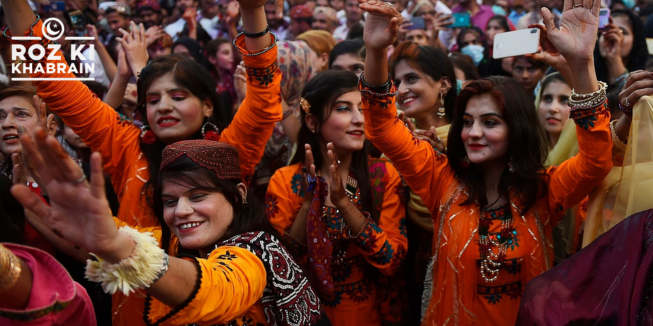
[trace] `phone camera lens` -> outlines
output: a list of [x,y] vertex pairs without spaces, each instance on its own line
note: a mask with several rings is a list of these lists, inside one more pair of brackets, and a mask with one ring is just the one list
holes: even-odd
[[532,29],[531,32],[531,34],[533,34],[537,33],[537,29]]

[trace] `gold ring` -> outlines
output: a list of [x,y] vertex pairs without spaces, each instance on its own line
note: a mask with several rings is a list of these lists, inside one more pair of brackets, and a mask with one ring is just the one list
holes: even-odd
[[583,5],[581,4],[577,4],[572,7],[575,8],[583,7]]
[[78,184],[84,182],[86,180],[86,176],[83,174],[82,173],[82,177],[79,179],[75,181],[73,181],[73,184]]

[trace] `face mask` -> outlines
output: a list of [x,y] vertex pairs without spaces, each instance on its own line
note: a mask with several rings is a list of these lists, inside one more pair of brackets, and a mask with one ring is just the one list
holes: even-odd
[[501,7],[497,5],[493,5],[492,8],[493,13],[496,15],[506,16],[507,14],[505,10]]
[[484,49],[482,46],[478,45],[474,45],[472,44],[462,48],[461,52],[471,58],[476,66],[478,66],[483,59],[484,57]]
[[635,0],[623,0],[624,5],[630,10],[635,7]]

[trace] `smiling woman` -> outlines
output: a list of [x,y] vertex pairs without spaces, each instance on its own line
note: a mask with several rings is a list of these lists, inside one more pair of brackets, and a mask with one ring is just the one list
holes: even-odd
[[[249,38],[242,34],[235,39],[235,49],[242,53],[248,76],[248,94],[228,127],[228,120],[215,92],[216,84],[207,71],[193,60],[176,57],[160,57],[147,64],[148,58],[126,54],[127,67],[137,80],[138,108],[146,119],[141,130],[95,96],[80,82],[72,81],[63,83],[43,81],[36,81],[38,94],[48,105],[91,149],[102,153],[105,171],[110,175],[121,205],[117,217],[131,226],[154,227],[159,224],[153,213],[148,196],[156,183],[164,147],[172,142],[191,139],[203,139],[217,140],[234,145],[239,151],[242,180],[247,183],[263,153],[275,123],[281,120],[282,114],[278,89],[281,78],[276,61],[277,55],[276,38],[272,33],[256,38]],[[2,0],[9,27],[7,36],[26,34],[42,37],[42,22],[32,13],[26,0]],[[118,292],[113,299],[113,325],[143,325],[144,300],[139,295],[127,297]],[[244,29],[253,33],[266,30],[265,12],[261,1],[240,0],[240,8]],[[123,33],[121,46],[128,47],[145,39],[145,28],[133,26],[132,33]],[[53,78],[75,77],[69,74],[33,72],[30,77]],[[13,43],[31,46],[38,41],[23,42],[12,39]],[[57,64],[66,65],[63,56]]]
[[[21,136],[26,155],[39,173],[50,196],[52,206],[48,206],[26,187],[20,184],[12,189],[13,195],[52,229],[59,230],[62,237],[99,257],[98,261],[88,261],[86,275],[89,280],[102,284],[103,289],[131,294],[139,289],[147,292],[142,319],[149,325],[179,325],[192,324],[231,325],[242,319],[256,324],[279,325],[317,325],[323,318],[319,301],[304,274],[277,238],[253,196],[247,196],[247,189],[241,179],[238,152],[232,145],[206,140],[194,140],[178,142],[164,148],[159,181],[154,192],[155,213],[163,226],[135,229],[112,217],[105,198],[100,157],[96,152],[92,157],[92,177],[90,182],[72,182],[79,170],[53,137],[46,137],[41,130],[36,135],[36,145],[29,137]],[[169,245],[171,231],[179,241]],[[54,158],[54,164],[45,164],[44,157]],[[172,253],[157,247],[160,240]],[[69,197],[80,199],[70,203]]]
[[400,322],[401,304],[388,304],[398,299],[398,281],[394,275],[404,259],[407,247],[402,183],[398,174],[390,163],[369,157],[370,143],[366,140],[364,119],[361,110],[361,95],[356,91],[357,77],[349,71],[329,71],[317,75],[304,87],[300,102],[304,123],[299,132],[298,143],[304,150],[299,150],[289,166],[279,169],[271,178],[266,197],[266,215],[278,232],[282,233],[295,250],[298,261],[306,263],[319,297],[325,305],[325,310],[333,326],[352,325],[380,325],[383,320]]
[[[605,84],[597,83],[592,60],[592,47],[597,33],[599,0],[594,2],[594,8],[580,6],[573,9],[569,0],[557,31],[550,12],[543,8],[543,14],[551,42],[567,60],[573,73],[575,91],[570,100],[579,144],[579,154],[559,165],[545,169],[546,145],[533,103],[526,91],[514,80],[503,77],[491,77],[473,81],[459,93],[453,113],[446,155],[433,150],[430,144],[418,140],[402,123],[397,123],[395,107],[396,88],[389,77],[387,69],[387,47],[394,42],[400,15],[395,9],[375,0],[360,4],[362,9],[369,12],[364,35],[367,51],[365,74],[359,82],[368,138],[392,161],[407,183],[422,199],[432,215],[434,233],[431,262],[428,269],[422,309],[422,324],[444,325],[454,320],[461,325],[515,325],[522,290],[528,281],[552,267],[551,233],[554,226],[563,218],[565,210],[580,202],[606,176],[611,166],[611,153],[603,149],[610,146],[609,113],[606,107]],[[581,20],[587,22],[588,28],[582,32],[574,28]]]

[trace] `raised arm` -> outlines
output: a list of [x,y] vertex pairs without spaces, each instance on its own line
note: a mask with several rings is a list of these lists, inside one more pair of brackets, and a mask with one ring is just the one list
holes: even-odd
[[[237,148],[240,156],[241,171],[245,180],[249,181],[254,172],[255,167],[262,157],[268,140],[271,136],[276,122],[281,121],[282,115],[280,87],[281,77],[277,64],[276,37],[270,33],[261,37],[251,38],[243,34],[236,38],[235,43],[237,49],[243,56],[244,64],[247,71],[247,92],[244,100],[229,127],[225,129],[221,135],[221,141],[226,142]],[[267,26],[263,5],[266,0],[241,0],[240,6],[244,29],[245,33],[254,34],[264,31]]]
[[[166,307],[151,305],[159,312],[179,308],[197,309],[190,317],[194,319],[178,323],[183,324],[216,320],[225,322],[243,313],[260,298],[266,283],[266,273],[262,263],[253,253],[236,249],[232,252],[215,250],[208,259],[200,259],[196,262],[167,256],[159,246],[160,233],[153,229],[136,230],[123,226],[119,231],[115,224],[124,225],[112,218],[104,192],[104,181],[100,155],[94,152],[91,158],[91,184],[85,181],[81,170],[52,135],[46,138],[42,129],[38,128],[33,142],[27,134],[20,137],[25,154],[41,178],[41,185],[50,195],[50,207],[42,202],[39,197],[23,185],[15,185],[11,192],[21,204],[42,220],[65,239],[97,256],[101,261],[87,263],[87,278],[96,282],[101,282],[104,290],[112,294],[118,290],[126,294],[138,289],[145,290]],[[220,300],[207,299],[218,292]],[[138,231],[151,231],[144,234]]]
[[549,190],[549,209],[554,215],[553,225],[562,217],[564,211],[582,200],[596,186],[605,178],[612,166],[612,142],[609,125],[610,118],[605,91],[606,85],[598,83],[595,72],[592,52],[596,39],[598,27],[598,14],[601,1],[589,2],[572,6],[572,0],[565,0],[564,11],[560,20],[560,28],[555,27],[551,12],[545,8],[541,9],[549,39],[568,63],[572,76],[574,88],[570,99],[571,117],[576,124],[577,135],[579,146],[579,154],[556,167],[551,167],[548,171],[550,177]]
[[365,65],[366,72],[362,75],[359,87],[363,97],[362,106],[365,118],[365,125],[366,135],[393,163],[406,182],[422,199],[431,212],[437,211],[439,200],[448,185],[453,179],[453,173],[447,162],[446,156],[433,150],[430,144],[415,137],[397,117],[395,102],[396,89],[389,78],[387,56],[387,47],[394,42],[401,16],[393,7],[381,1],[373,0],[365,2],[361,1],[361,8],[369,13],[366,21],[364,38],[367,50]]
[[[54,72],[43,69],[37,69],[43,62],[35,63],[27,56],[21,65],[32,64],[33,69],[29,77],[36,78],[45,78],[45,80],[34,81],[38,94],[53,112],[60,116],[66,125],[72,128],[92,150],[101,152],[103,158],[105,171],[111,175],[113,186],[121,190],[126,176],[124,172],[137,157],[139,151],[139,141],[140,129],[123,120],[117,112],[94,95],[87,87],[77,80],[61,81],[48,80],[52,78],[75,78],[76,76],[71,73],[62,53],[57,53],[54,60],[47,60],[47,64],[53,64],[56,68]],[[9,25],[9,30],[5,33],[10,37],[14,35],[30,35],[42,38],[42,40],[31,40],[25,41],[12,39],[12,44],[21,44],[28,48],[33,45],[42,43],[46,49],[44,56],[49,59],[52,48],[47,46],[55,42],[43,38],[42,24],[31,11],[25,0],[6,0],[2,2]]]

